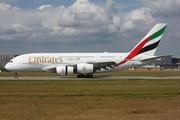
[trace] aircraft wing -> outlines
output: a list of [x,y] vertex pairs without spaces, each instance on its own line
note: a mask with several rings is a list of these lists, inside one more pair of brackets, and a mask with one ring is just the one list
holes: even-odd
[[157,56],[149,58],[141,59],[140,61],[142,62],[151,61],[160,60],[158,59],[169,57],[174,55],[163,55],[161,56]]
[[112,69],[118,65],[114,62],[100,62],[92,63],[94,62],[89,62],[89,64],[93,64],[96,70],[101,70],[101,68],[107,70]]
[[[86,63],[89,64],[93,64],[96,70],[101,70],[101,68],[107,70],[112,69],[118,65],[114,62],[95,62],[97,63],[91,62]],[[41,69],[44,71],[51,72],[56,72],[56,69],[57,65],[53,65],[51,66],[47,66]],[[76,68],[74,69],[78,69],[76,67],[76,64],[72,65],[65,64],[67,65],[64,66],[72,66]],[[63,66],[62,64],[61,66]]]
[[47,66],[42,68],[43,71],[52,72],[56,72],[56,66]]

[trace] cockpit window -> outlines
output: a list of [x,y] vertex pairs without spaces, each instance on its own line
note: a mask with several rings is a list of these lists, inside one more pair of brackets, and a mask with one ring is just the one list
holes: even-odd
[[13,61],[10,61],[10,63],[13,63]]

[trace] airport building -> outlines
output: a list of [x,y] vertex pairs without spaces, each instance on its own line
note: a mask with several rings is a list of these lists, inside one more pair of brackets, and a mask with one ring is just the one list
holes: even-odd
[[160,66],[160,68],[165,69],[179,69],[180,68],[178,63],[180,62],[180,59],[176,58],[168,57],[167,58],[163,58],[162,60],[155,62],[155,66]]
[[4,68],[5,64],[10,61],[10,60],[16,56],[17,55],[0,55],[0,68]]

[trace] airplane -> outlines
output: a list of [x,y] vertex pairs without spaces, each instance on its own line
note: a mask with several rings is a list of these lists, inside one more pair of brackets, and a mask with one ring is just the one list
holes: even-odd
[[173,55],[168,55],[156,56],[154,55],[167,25],[166,23],[157,23],[147,34],[130,52],[124,53],[106,53],[108,52],[100,53],[35,53],[23,54],[16,57],[11,60],[5,66],[6,69],[10,71],[14,72],[14,77],[18,79],[18,75],[17,72],[53,72],[61,76],[61,75],[65,75],[78,74],[76,78],[92,78],[96,77],[93,73],[101,72],[105,72],[121,70],[146,65],[161,59],[162,58],[171,56]]

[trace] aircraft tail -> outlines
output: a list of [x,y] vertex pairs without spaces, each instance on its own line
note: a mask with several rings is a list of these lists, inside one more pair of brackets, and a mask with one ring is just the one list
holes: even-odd
[[156,24],[148,33],[131,51],[130,54],[134,56],[141,54],[151,55],[152,56],[154,55],[158,45],[160,41],[165,30],[167,24],[165,23],[158,23],[160,24]]
[[119,63],[118,62],[118,66],[124,63],[129,60],[130,60],[136,56],[142,54],[150,56],[154,56],[155,52],[160,41],[167,25],[166,23],[158,23],[160,24],[156,24],[148,33],[136,46],[132,49],[124,60]]

